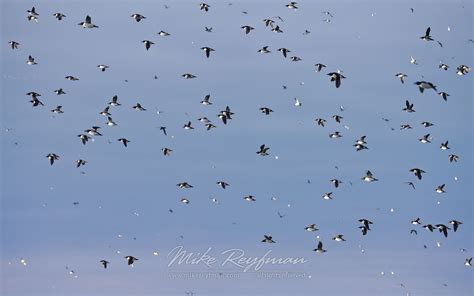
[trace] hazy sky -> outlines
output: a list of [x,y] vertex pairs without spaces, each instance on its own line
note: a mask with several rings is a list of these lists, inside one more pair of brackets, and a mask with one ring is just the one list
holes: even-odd
[[[1,295],[184,295],[192,290],[197,295],[408,295],[472,295],[472,269],[463,265],[465,259],[472,256],[473,136],[472,74],[456,76],[456,67],[463,64],[473,67],[473,1],[299,1],[297,10],[288,9],[283,1],[211,1],[209,13],[199,9],[199,1],[1,1],[1,235]],[[273,258],[305,258],[305,264],[265,266],[259,271],[296,272],[297,278],[266,279],[263,274],[221,264],[228,256],[221,253],[229,249],[243,249],[247,257],[262,257],[269,249]],[[209,250],[218,262],[213,266],[182,264],[169,266],[168,253],[178,245],[195,254]],[[409,222],[419,216],[423,224],[447,224],[453,218],[463,223],[456,232],[450,231],[448,238]],[[414,81],[427,80],[451,95],[446,102],[430,88],[421,95]],[[109,127],[100,113],[115,94],[122,105],[109,110],[117,126]],[[77,135],[96,124],[104,135],[82,145]],[[193,279],[171,278],[188,273],[222,272],[221,278]],[[326,74],[340,69],[346,77],[337,90]],[[228,105],[235,114],[226,126],[216,115]],[[368,150],[357,152],[352,145],[361,135],[366,135]],[[88,14],[99,28],[86,30],[77,25]],[[262,23],[264,18],[272,18],[284,33],[274,33]],[[45,106],[32,107],[27,92],[37,92]],[[365,237],[358,228],[363,217],[374,223]],[[218,127],[208,132],[198,118],[206,116]],[[419,39],[430,25],[432,37],[444,45]],[[426,171],[421,182],[408,171],[416,166]],[[40,15],[37,23],[26,20],[32,5]],[[366,184],[361,179],[369,169],[379,181]],[[271,148],[267,157],[255,154],[262,143]],[[415,113],[402,112],[407,99],[414,104]],[[46,154],[56,153],[61,157],[50,167]],[[432,144],[421,144],[417,139],[430,132]],[[131,268],[123,257],[131,254],[139,259]],[[215,49],[208,60],[200,48],[204,45]],[[136,12],[148,17],[138,23],[129,16]],[[272,235],[276,244],[262,244],[263,235]],[[320,239],[324,244],[325,254],[313,252]],[[211,94],[211,106],[199,104],[206,94]],[[187,181],[195,188],[179,189],[175,184]],[[328,134],[339,130],[344,137],[330,140]],[[319,117],[328,120],[325,127],[317,126],[314,120]],[[258,110],[264,106],[275,111],[267,117]],[[147,52],[141,41],[147,39],[155,43]],[[337,190],[328,180],[338,178],[343,182]],[[256,28],[247,36],[241,28],[246,24]],[[311,233],[303,229],[314,222],[319,230]],[[116,140],[123,136],[131,141],[126,148]],[[67,16],[60,22],[51,15],[60,11]],[[283,47],[291,50],[287,59],[276,49]],[[222,179],[231,185],[224,190],[215,184]],[[438,147],[448,139],[451,150],[443,151]],[[444,195],[435,192],[436,186],[446,183]],[[86,159],[87,165],[76,169],[75,160]],[[404,84],[394,75],[401,72],[408,75]],[[459,162],[449,163],[448,154],[459,155]],[[335,234],[343,234],[346,242],[333,242]],[[131,109],[138,102],[148,111],[140,112]],[[168,158],[160,150],[166,146],[174,151]],[[328,66],[319,73],[314,70],[317,62]],[[13,51],[7,42],[19,41],[20,47]],[[111,67],[102,73],[96,65],[105,63]],[[111,262],[105,271],[99,262],[103,258]],[[447,71],[437,68],[441,61],[451,66]],[[322,200],[325,192],[333,192],[333,200]],[[183,73],[194,73],[196,79],[183,79]],[[49,112],[61,104],[64,114]],[[80,78],[77,82],[64,79],[67,74]],[[244,201],[246,194],[255,196],[256,202]],[[58,97],[53,90],[63,88],[66,94]],[[435,125],[425,129],[420,122],[430,121]],[[414,129],[400,130],[400,124],[410,124]],[[38,65],[26,65],[29,54]],[[337,114],[343,117],[341,124],[330,117]],[[181,128],[190,120],[195,130]],[[164,38],[156,34],[162,30],[172,34]],[[269,55],[256,52],[268,45]],[[303,60],[292,63],[290,56],[298,56]],[[303,103],[299,108],[293,104],[296,97]],[[414,181],[416,191],[403,182]],[[410,64],[410,55],[416,58],[418,65]],[[191,201],[186,205],[179,201],[184,196]],[[167,126],[167,137],[158,127]]]

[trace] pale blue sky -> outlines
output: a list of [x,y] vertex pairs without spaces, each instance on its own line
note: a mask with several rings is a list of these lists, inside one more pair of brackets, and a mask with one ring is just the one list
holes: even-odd
[[[200,295],[404,295],[472,295],[472,269],[463,266],[464,259],[472,256],[472,166],[472,73],[460,77],[454,73],[458,64],[473,66],[472,1],[341,1],[299,1],[297,11],[286,9],[286,1],[221,1],[212,1],[210,12],[199,11],[199,1],[1,1],[2,86],[1,95],[2,295],[185,295],[188,290]],[[250,273],[233,280],[170,280],[167,253],[180,244],[193,253],[212,248],[214,255],[231,248],[243,248],[250,257],[261,256],[270,249],[275,257],[304,257],[308,262],[300,266],[281,266],[275,270],[305,273],[305,279],[262,280]],[[448,239],[409,223],[416,217],[432,225],[456,219],[463,222],[457,233],[450,232]],[[429,80],[451,95],[446,103],[431,89],[420,95],[414,81]],[[103,136],[83,146],[76,136],[93,125],[101,125]],[[123,106],[110,108],[116,127],[105,126],[106,118],[98,114],[116,94]],[[337,69],[344,71],[342,86],[337,90],[326,74]],[[225,127],[215,115],[229,105],[235,114]],[[265,17],[275,19],[285,33],[273,33],[262,24]],[[356,152],[352,145],[362,134],[367,136],[369,151]],[[44,107],[32,108],[26,92],[40,92]],[[358,230],[360,217],[375,222],[367,237]],[[99,29],[85,30],[76,25],[89,14]],[[284,46],[303,60],[295,64],[276,50]],[[433,38],[442,42],[443,47],[419,39],[430,25]],[[38,24],[26,21],[27,11],[34,5],[40,15]],[[218,128],[208,132],[196,118],[207,116]],[[369,168],[380,181],[368,184],[360,180]],[[408,170],[416,166],[428,171],[420,182]],[[406,98],[415,104],[415,114],[402,113]],[[318,234],[328,252],[321,254],[314,253]],[[133,269],[126,266],[125,254],[140,258]],[[254,153],[264,143],[271,148],[266,158]],[[51,151],[61,157],[52,167],[45,157]],[[433,144],[420,144],[417,139],[431,132]],[[137,24],[129,15],[139,12],[148,18]],[[139,101],[149,111],[136,113],[131,107]],[[272,235],[277,244],[261,244],[264,234]],[[215,49],[208,60],[200,49],[205,45]],[[309,234],[303,227],[315,222],[320,230]],[[203,267],[181,266],[178,271],[204,271]],[[339,178],[345,183],[336,190],[328,180]],[[313,120],[319,116],[327,120],[326,127],[318,127]],[[141,42],[146,38],[156,43],[147,52]],[[224,191],[214,183],[225,179],[231,186]],[[116,140],[123,136],[132,141],[126,149]],[[441,152],[438,145],[448,139],[451,150]],[[433,190],[445,182],[447,192],[441,196]],[[330,238],[342,233],[348,242],[336,243]],[[175,184],[188,181],[194,189],[178,189]],[[206,94],[211,94],[211,107],[199,103]],[[259,108],[265,106],[276,111],[269,116],[260,113]],[[61,104],[65,114],[53,115],[50,110]],[[331,141],[328,134],[338,130],[344,137]],[[267,44],[272,52],[264,56],[256,51]],[[460,156],[459,163],[448,163],[450,152]],[[75,159],[87,159],[86,167],[75,168]],[[59,10],[67,17],[59,22],[51,15]],[[407,73],[406,83],[402,85],[394,74]],[[10,50],[8,42],[14,40],[21,44],[18,50]],[[329,24],[322,21],[328,17],[320,11],[330,11],[334,16]],[[317,62],[328,66],[318,74],[313,69]],[[27,55],[32,55],[39,65],[26,65]],[[245,36],[242,25],[251,25],[256,29]],[[174,149],[170,157],[162,156],[162,147]],[[258,200],[251,204],[242,199],[251,193]],[[400,132],[399,125],[410,123],[414,129]],[[344,117],[340,125],[330,118],[335,113]],[[101,269],[100,259],[112,262],[107,270]],[[66,74],[80,77],[77,83],[65,80]],[[451,66],[447,72],[437,68],[441,61]],[[103,63],[111,67],[102,74],[96,66]],[[197,79],[183,80],[182,73],[193,73]],[[320,196],[332,191],[334,200],[326,201]],[[181,128],[189,120],[193,122],[194,131]],[[63,88],[67,94],[57,97],[52,90]],[[426,120],[436,124],[424,129],[419,123]],[[65,266],[76,271],[77,279],[70,277]],[[184,195],[191,201],[188,206],[178,202]],[[161,29],[171,34],[168,38],[156,35]],[[158,127],[167,126],[168,136],[164,137]],[[295,96],[303,103],[300,108],[294,106]],[[419,65],[410,64],[410,56],[416,57]],[[414,181],[416,190],[411,189],[405,182]],[[216,197],[221,205],[212,204],[210,197]],[[204,26],[213,27],[213,33],[204,32]],[[410,229],[418,229],[418,236],[410,235]],[[26,258],[28,266],[22,266],[19,258]]]

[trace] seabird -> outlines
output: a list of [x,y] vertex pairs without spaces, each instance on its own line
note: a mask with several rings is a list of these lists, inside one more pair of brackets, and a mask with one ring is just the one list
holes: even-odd
[[368,229],[367,227],[363,226],[359,226],[359,230],[360,228],[363,235],[367,235]]
[[49,159],[50,165],[53,165],[55,160],[58,160],[59,158],[59,156],[54,153],[50,153],[45,157]]
[[66,94],[62,88],[58,89],[53,91],[57,94],[55,95],[61,95]]
[[103,135],[99,132],[97,131],[101,128],[97,126],[92,126],[92,128],[84,130],[84,131],[90,135],[95,136],[101,136]]
[[182,182],[175,185],[182,189],[186,189],[193,188],[193,186],[186,182]]
[[332,239],[338,242],[345,241],[346,241],[343,237],[343,236],[344,235],[341,234],[337,235],[334,237]]
[[268,46],[265,46],[257,51],[260,53],[262,53],[266,54],[271,52],[272,51],[268,50]]
[[122,143],[126,148],[127,146],[127,145],[130,141],[128,139],[124,138],[120,138],[116,141],[122,142]]
[[212,33],[212,27],[205,27],[205,31],[211,33]]
[[109,264],[109,261],[103,260],[102,260],[99,262],[103,265],[104,269],[106,269],[108,264]]
[[457,162],[459,158],[459,156],[452,154],[450,154],[449,157],[449,161],[451,162],[455,161],[453,162]]
[[162,30],[158,33],[156,33],[163,37],[169,36],[170,34]]
[[216,127],[215,125],[211,123],[209,123],[205,124],[205,125],[208,131],[213,128],[217,128]]
[[116,95],[114,95],[111,102],[107,103],[111,106],[119,106],[122,104],[118,103],[118,96]]
[[27,10],[28,14],[32,16],[39,16],[39,15],[37,12],[36,14],[35,7],[32,7],[31,10]]
[[246,25],[241,27],[243,30],[244,28],[245,34],[249,34],[251,30],[254,30],[254,28],[250,26]]
[[171,152],[174,151],[170,149],[165,147],[166,148],[163,148],[161,149],[164,155],[165,156],[167,156],[171,155]]
[[414,104],[409,102],[407,99],[405,103],[406,107],[401,110],[404,111],[405,111],[409,113],[416,112],[413,108],[414,106]]
[[140,103],[137,103],[136,105],[132,107],[134,109],[138,111],[145,111],[148,109],[143,108]]
[[162,126],[161,126],[160,129],[166,137],[167,134],[166,129],[166,127]]
[[294,102],[295,101],[294,105],[298,107],[302,106],[302,104],[299,100],[298,98],[294,98]]
[[82,143],[85,145],[88,140],[92,138],[85,134],[81,134],[76,136],[79,137]]
[[318,126],[320,126],[324,127],[326,122],[326,120],[321,118],[316,118],[315,121],[317,122]]
[[190,203],[190,200],[186,198],[181,198],[180,201],[181,203],[188,204]]
[[413,65],[418,65],[418,64],[416,60],[412,55],[410,58],[410,63],[415,64]]
[[442,150],[446,150],[450,149],[448,145],[448,141],[444,142],[446,143],[441,143],[440,148]]
[[81,159],[77,159],[79,160],[76,160],[76,167],[79,168],[79,167],[84,165],[88,162],[86,161]]
[[134,13],[136,14],[132,14],[131,16],[136,22],[140,22],[141,20],[146,19],[146,17],[140,14]]
[[470,267],[472,266],[472,257],[470,258],[466,258],[465,261],[464,265]]
[[265,156],[270,155],[266,152],[271,148],[265,146],[265,144],[262,144],[259,149],[260,150],[255,153],[258,154],[262,156]]
[[37,65],[37,63],[36,63],[34,58],[33,58],[30,54],[26,63],[29,65]]
[[415,190],[416,190],[415,186],[413,182],[404,182],[404,183],[409,185],[410,186]]
[[28,15],[27,18],[28,21],[33,21],[38,22],[38,20],[37,16],[32,15]]
[[339,138],[342,137],[342,136],[339,131],[335,131],[334,133],[329,134],[329,137],[333,139]]
[[430,232],[434,232],[432,231],[436,228],[434,227],[430,224],[428,224],[423,226],[422,227],[430,231]]
[[418,140],[422,143],[431,143],[431,141],[430,134],[427,134],[425,135],[421,138]]
[[297,5],[297,2],[291,2],[285,6],[287,7],[287,8],[296,10],[297,9],[299,8],[295,5]]
[[404,124],[400,125],[400,130],[412,129],[412,127],[408,124]]
[[212,103],[210,101],[210,94],[206,95],[202,101],[200,103],[206,106],[208,105],[212,105]]
[[228,186],[230,186],[229,184],[224,181],[218,181],[216,184],[224,189]]
[[9,43],[12,49],[12,50],[17,49],[19,48],[17,47],[21,44],[15,41],[10,41]]
[[320,72],[322,69],[326,67],[326,65],[320,63],[316,63],[318,64],[315,64],[316,70],[316,72]]
[[266,107],[262,107],[261,106],[260,111],[266,115],[268,115],[273,112],[275,112],[271,109]]
[[70,81],[77,81],[80,79],[71,75],[69,75],[64,78]]
[[457,71],[456,73],[461,76],[464,75],[468,74],[471,69],[471,68],[465,65],[460,65],[457,67]]
[[441,63],[439,65],[439,69],[442,69],[446,71],[450,68],[449,67],[447,64]]
[[269,243],[275,243],[275,241],[273,241],[272,236],[266,235],[264,235],[264,240],[263,238],[262,242]]
[[210,7],[211,6],[205,3],[201,3],[199,4],[200,6],[200,10],[204,10],[204,11],[208,12],[208,11]]
[[362,144],[360,144],[356,143],[358,144],[353,144],[353,145],[356,149],[356,151],[366,150],[370,149],[368,147]]
[[207,58],[211,57],[210,56],[210,52],[215,51],[215,50],[209,47],[202,47],[201,50],[203,50]]
[[366,230],[371,230],[370,227],[371,223],[372,225],[373,223],[367,219],[361,218],[363,219],[359,219],[358,221],[363,224],[364,227],[368,229]]
[[123,258],[127,259],[127,263],[128,265],[132,265],[133,266],[134,261],[140,260],[132,256],[127,256]]
[[336,88],[339,88],[341,84],[341,79],[347,78],[340,73],[338,72],[331,72],[331,73],[326,74],[330,76],[330,82],[335,81],[335,84]]
[[63,20],[61,19],[67,16],[61,13],[57,12],[58,13],[54,13],[53,16],[59,21]]
[[435,39],[432,39],[432,37],[430,35],[431,28],[429,26],[426,30],[425,35],[420,37],[420,39],[427,41],[432,41]]
[[323,245],[321,241],[319,241],[319,242],[316,249],[312,250],[315,251],[318,253],[322,253],[327,252],[325,251],[327,250],[323,249]]
[[264,19],[263,21],[266,27],[271,26],[269,27],[273,27],[274,21],[270,19]]
[[289,59],[291,59],[291,61],[296,62],[303,60],[302,59],[296,56],[293,56]]
[[421,123],[425,128],[435,125],[429,122],[425,121]]
[[435,192],[440,193],[445,193],[444,186],[445,188],[445,184],[444,184],[437,186],[437,188],[435,190]]
[[284,48],[280,48],[276,51],[282,52],[282,53],[285,58],[287,57],[287,53],[292,52],[288,49]]
[[449,221],[449,224],[453,225],[453,229],[455,233],[456,232],[459,226],[460,225],[464,223],[461,222],[456,220],[453,220]]
[[342,185],[342,181],[341,181],[337,179],[331,179],[330,182],[336,187],[334,188],[338,188],[341,183]]
[[192,126],[191,121],[187,121],[189,122],[187,123],[183,126],[183,128],[188,130],[193,129],[194,129]]
[[411,221],[411,224],[416,225],[420,225],[421,223],[421,221],[419,217]]
[[142,43],[144,43],[146,50],[148,51],[151,46],[152,44],[153,46],[154,42],[147,40],[143,40]]
[[343,119],[343,117],[338,115],[333,115],[332,117],[337,123],[341,123],[341,119]]
[[422,173],[427,173],[421,169],[417,168],[412,168],[414,169],[410,169],[410,172],[414,173],[414,174],[420,181],[422,178]]
[[104,108],[104,110],[99,113],[100,115],[107,116],[107,117],[112,115],[109,113],[109,110],[110,106],[108,106]]
[[438,96],[439,94],[446,102],[447,100],[450,95],[448,93],[444,92],[438,92]]
[[318,230],[320,229],[317,229],[315,224],[311,224],[306,227],[305,228],[306,231],[313,232]]
[[107,68],[108,70],[109,66],[104,64],[100,64],[96,66],[103,72],[105,72]]
[[437,91],[436,87],[433,83],[425,81],[418,81],[413,84],[416,84],[418,86],[420,93],[423,93],[425,89],[432,89],[436,91]]
[[283,33],[283,32],[277,24],[275,27],[271,29],[272,32]]
[[406,74],[402,73],[397,73],[399,74],[394,75],[399,78],[402,84],[404,83],[404,79],[408,76]]
[[57,106],[53,109],[50,111],[57,114],[60,114],[65,113],[61,110],[62,108],[62,106],[60,105],[58,106]]
[[189,73],[188,73],[184,73],[186,74],[182,74],[181,76],[186,79],[192,79],[197,77],[195,76],[194,75]]
[[87,15],[84,22],[80,22],[78,25],[82,26],[84,28],[97,28],[99,27],[94,24],[92,24],[91,19],[92,18],[88,15]]
[[438,229],[440,233],[443,233],[446,238],[448,235],[448,230],[449,230],[451,229],[443,224],[438,224],[436,225],[435,225]]
[[32,100],[28,101],[31,103],[32,103],[33,108],[34,107],[37,107],[39,105],[44,106],[44,105],[36,96],[32,96]]
[[247,195],[249,196],[245,196],[244,199],[244,200],[248,201],[252,201],[252,202],[256,201],[256,200],[253,195]]
[[326,200],[331,200],[332,199],[331,194],[332,196],[332,192],[328,192],[330,193],[326,193],[321,197]]
[[109,126],[116,126],[117,124],[113,121],[112,117],[108,116],[107,119],[106,125],[107,124]]

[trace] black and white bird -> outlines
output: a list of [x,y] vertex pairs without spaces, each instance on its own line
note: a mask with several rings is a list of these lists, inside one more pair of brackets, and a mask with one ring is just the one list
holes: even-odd
[[253,29],[254,31],[254,28],[248,25],[245,25],[240,28],[244,29],[245,33],[245,34],[249,34]]
[[128,143],[132,141],[127,140],[129,139],[123,138],[119,138],[117,141],[121,142],[126,148],[128,144]]
[[104,269],[107,269],[107,267],[110,262],[106,260],[102,260],[99,262],[103,265]]
[[144,44],[147,51],[150,49],[151,45],[155,45],[153,44],[155,43],[149,40],[143,40],[142,43]]
[[146,19],[146,17],[140,14],[134,13],[136,14],[132,14],[131,16],[136,22],[140,22],[141,20]]
[[437,186],[435,190],[435,192],[440,193],[445,193],[446,191],[444,190],[445,184],[443,184],[438,186]]
[[343,237],[343,235],[341,234],[336,235],[335,237],[331,238],[337,242],[346,241]]
[[9,41],[10,47],[11,45],[12,50],[17,49],[18,49],[18,48],[20,44],[21,43],[19,43],[15,41]]
[[409,76],[405,75],[407,74],[401,73],[397,73],[399,74],[394,75],[399,78],[402,84],[404,83],[404,79]]
[[330,182],[336,187],[334,188],[338,188],[343,182],[337,179],[331,179]]
[[208,106],[208,105],[212,105],[212,103],[210,101],[210,94],[207,94],[204,98],[200,103],[203,105]]
[[288,53],[291,52],[289,49],[283,48],[279,48],[277,51],[281,52],[286,59]]
[[267,243],[275,243],[275,242],[272,238],[272,236],[266,235],[264,235],[264,240],[263,238],[262,242]]
[[326,74],[330,76],[330,82],[335,81],[335,85],[337,89],[338,88],[341,86],[341,79],[345,79],[346,77],[340,73],[338,72],[332,72],[330,73]]
[[112,97],[112,101],[108,103],[111,106],[119,106],[122,104],[118,103],[118,97],[119,96],[115,95]]
[[54,93],[57,95],[63,95],[67,93],[61,88],[54,90]]
[[449,225],[450,223],[453,227],[454,232],[456,232],[459,226],[459,225],[463,224],[462,222],[455,220],[451,220],[450,222],[449,220]]
[[50,163],[50,165],[53,165],[56,160],[59,160],[59,156],[57,154],[53,153],[49,153],[46,157],[46,159],[47,157]]
[[320,241],[319,241],[317,246],[316,249],[312,250],[318,253],[323,253],[327,251],[328,250],[323,249],[323,243]]
[[271,52],[268,48],[268,46],[265,46],[258,50],[259,54],[260,53],[266,54]]
[[440,144],[440,149],[443,150],[449,150],[450,148],[448,145],[449,141],[447,141],[445,142]]
[[82,28],[98,28],[98,26],[92,23],[91,18],[89,15],[87,15],[84,21],[79,23],[78,25],[82,26]]
[[66,80],[73,81],[77,81],[80,79],[76,77],[71,75],[69,75],[65,77]]
[[84,165],[88,162],[82,159],[78,159],[77,161],[76,159],[76,167],[79,168],[79,167]]
[[442,232],[444,236],[447,237],[448,235],[448,230],[450,230],[450,228],[443,224],[437,224],[434,226],[436,226],[441,234]]
[[378,179],[374,177],[371,171],[369,170],[368,169],[365,176],[361,178],[363,181],[368,182],[378,181]]
[[181,76],[186,79],[192,79],[196,78],[196,76],[192,74],[188,73],[184,73],[186,74],[182,74]]
[[438,96],[439,95],[442,97],[444,101],[448,101],[447,100],[450,95],[448,93],[444,92],[438,92]]
[[430,35],[431,28],[429,26],[426,30],[425,35],[420,37],[420,39],[427,41],[432,41],[435,39],[432,39],[432,37]]
[[109,66],[104,64],[100,64],[96,66],[103,72],[105,72],[107,68],[108,70]]
[[140,103],[138,103],[131,108],[135,109],[137,111],[145,111],[148,109],[146,109],[143,107],[142,107]]
[[316,224],[311,224],[306,227],[305,228],[306,231],[313,232],[319,230],[318,228],[317,230]]
[[270,148],[265,146],[265,144],[262,144],[259,149],[256,153],[257,154],[262,155],[260,156],[265,156],[269,155],[268,152],[268,151]]
[[205,3],[201,3],[199,4],[200,6],[200,10],[203,10],[207,12],[209,11],[210,5],[209,5]]
[[448,157],[449,161],[452,162],[457,162],[459,160],[459,156],[458,156],[454,154],[450,154]]
[[424,171],[424,170],[417,168],[412,168],[414,169],[410,169],[410,173],[411,171],[420,181],[422,178],[422,174],[427,172]]
[[127,259],[127,263],[130,267],[130,265],[133,266],[134,262],[140,260],[132,256],[126,256],[123,258]]
[[426,143],[431,143],[431,139],[430,134],[427,134],[418,139],[421,143],[425,144]]
[[223,181],[217,181],[219,182],[215,183],[223,189],[226,189],[227,186],[230,186],[227,182]]
[[192,127],[192,125],[191,121],[187,121],[189,122],[187,123],[183,126],[184,129],[189,130],[194,129],[194,127]]
[[327,66],[321,63],[318,63],[314,65],[316,68],[316,72],[320,72],[322,69],[326,67]]
[[175,185],[182,189],[187,189],[192,188],[194,187],[187,182],[182,182]]
[[37,65],[37,63],[36,63],[34,58],[30,55],[29,54],[28,60],[25,62],[29,65]]
[[202,47],[201,50],[203,50],[207,58],[211,57],[210,56],[210,53],[214,51],[215,51],[215,50],[209,47]]
[[457,69],[456,73],[461,76],[468,74],[470,72],[471,68],[465,65],[459,65],[457,68]]
[[59,105],[57,106],[53,109],[50,111],[57,114],[61,114],[65,112],[63,110],[62,112],[62,107],[63,106]]
[[418,86],[420,93],[423,93],[425,89],[432,89],[436,91],[437,91],[436,87],[433,83],[425,81],[418,81],[414,83],[414,84]]
[[170,35],[170,34],[162,30],[161,31],[157,33],[159,35],[163,37],[171,36]]
[[247,195],[249,196],[245,196],[244,199],[245,200],[251,202],[252,202],[256,201],[255,197],[252,195]]
[[59,12],[57,12],[53,14],[54,17],[59,21],[60,21],[67,16]]
[[166,156],[170,156],[172,151],[174,150],[164,147],[166,148],[163,148],[161,149],[165,157]]
[[405,108],[404,108],[401,110],[409,113],[417,112],[412,108],[414,108],[414,104],[409,102],[407,99],[405,103]]
[[268,115],[273,112],[274,112],[273,110],[267,107],[261,107],[260,110],[263,114]]

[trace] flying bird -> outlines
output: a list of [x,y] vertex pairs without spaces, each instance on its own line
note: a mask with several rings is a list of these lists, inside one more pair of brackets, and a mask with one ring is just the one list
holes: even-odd
[[79,23],[78,25],[82,26],[82,28],[98,28],[98,26],[94,24],[92,24],[91,19],[91,18],[88,14],[85,19],[85,21]]

